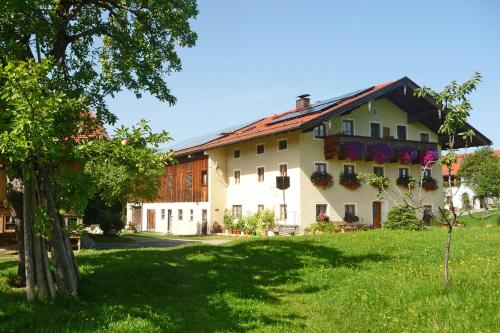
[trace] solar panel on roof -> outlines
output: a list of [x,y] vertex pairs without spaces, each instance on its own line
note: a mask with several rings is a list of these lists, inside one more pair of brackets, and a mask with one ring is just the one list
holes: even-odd
[[355,96],[363,93],[367,91],[372,89],[373,87],[362,89],[349,93],[329,99],[317,102],[302,110],[295,112],[290,113],[272,121],[266,125],[270,125],[278,123],[287,120],[303,116],[304,115],[321,111],[334,105],[339,103],[344,100]]
[[225,136],[221,133],[225,133],[234,131],[248,126],[260,120],[262,120],[261,119],[252,121],[237,125],[232,126],[219,131],[210,133],[202,136],[200,136],[190,139],[165,147],[162,151],[165,152],[172,150],[177,151],[198,146],[199,146],[222,137]]

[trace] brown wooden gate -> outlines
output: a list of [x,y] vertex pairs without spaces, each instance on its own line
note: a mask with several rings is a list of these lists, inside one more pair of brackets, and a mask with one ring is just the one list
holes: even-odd
[[147,209],[147,230],[150,231],[155,231],[155,221],[156,217],[155,216],[156,210],[154,209]]
[[137,231],[142,231],[142,207],[134,207],[133,210],[133,223]]

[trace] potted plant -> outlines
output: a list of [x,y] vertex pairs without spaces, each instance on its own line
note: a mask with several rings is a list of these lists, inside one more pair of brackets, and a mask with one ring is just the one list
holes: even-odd
[[343,186],[351,190],[355,190],[361,186],[361,183],[356,173],[341,173],[339,177],[339,183]]
[[352,141],[345,143],[343,146],[343,151],[344,157],[353,161],[363,159],[365,151],[365,147],[364,144],[358,141]]
[[333,184],[332,176],[329,173],[325,172],[315,171],[311,176],[311,182],[316,186],[321,187],[325,189],[329,187]]
[[227,233],[232,234],[233,232],[234,226],[234,222],[232,216],[228,210],[226,209],[224,212],[223,218],[224,228],[226,232]]
[[426,191],[433,191],[437,189],[438,187],[436,179],[433,179],[435,178],[428,176],[426,176],[422,178],[421,184],[422,188]]
[[357,222],[359,221],[359,217],[351,214],[345,214],[343,221],[345,222],[352,223]]
[[416,149],[410,146],[405,146],[398,148],[396,151],[396,159],[402,164],[410,164],[415,160],[417,156],[417,152]]
[[388,162],[392,159],[393,155],[393,150],[390,146],[386,144],[380,143],[381,144],[376,144],[370,145],[368,149],[369,153],[369,154],[373,160],[379,164],[383,164]]
[[274,212],[268,209],[264,209],[258,213],[258,231],[260,231],[263,236],[267,236],[267,232],[273,229],[276,225],[276,221]]
[[435,150],[428,150],[420,153],[420,162],[422,166],[432,166],[439,158],[439,152]]
[[407,175],[405,176],[399,176],[396,180],[396,184],[399,186],[407,188],[409,187],[412,188],[414,187],[415,179],[412,177]]
[[329,222],[329,216],[324,213],[325,212],[320,212],[320,214],[316,216],[316,222]]

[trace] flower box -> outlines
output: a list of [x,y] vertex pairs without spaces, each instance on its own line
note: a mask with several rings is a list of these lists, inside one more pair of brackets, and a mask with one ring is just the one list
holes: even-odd
[[351,190],[355,190],[361,186],[361,183],[356,173],[341,173],[339,177],[339,183],[343,186]]
[[329,173],[316,171],[311,175],[311,182],[316,186],[321,187],[325,189],[329,187],[333,184],[333,180],[331,175]]

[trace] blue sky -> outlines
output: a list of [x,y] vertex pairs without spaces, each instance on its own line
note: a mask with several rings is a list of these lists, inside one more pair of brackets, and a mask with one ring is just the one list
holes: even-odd
[[124,92],[108,100],[111,111],[118,115],[120,124],[130,125],[142,118],[150,120],[155,130],[167,130],[176,143],[180,141],[285,110],[294,107],[295,96],[309,92],[313,101],[324,99],[382,82],[407,76],[419,84],[439,89],[452,80],[465,81],[477,70],[483,75],[483,81],[471,98],[474,108],[470,123],[492,140],[496,149],[500,147],[500,1],[343,1],[255,0],[251,1],[219,0],[199,0],[200,15],[191,25],[200,37],[195,48],[179,50],[184,70],[169,77],[169,85],[179,102],[172,107],[146,94],[142,99],[136,99],[132,93]]

